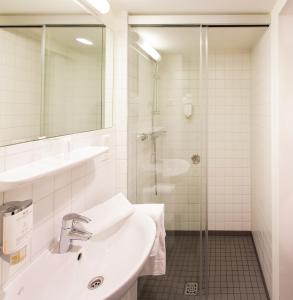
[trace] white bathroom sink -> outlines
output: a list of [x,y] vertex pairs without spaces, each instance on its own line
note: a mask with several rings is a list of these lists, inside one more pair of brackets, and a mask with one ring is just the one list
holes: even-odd
[[[146,215],[136,212],[115,225],[101,233],[95,235],[86,243],[75,244],[71,251],[64,254],[60,254],[48,251],[42,255],[21,274],[12,281],[8,286],[4,287],[1,299],[11,300],[85,300],[120,299],[135,282],[141,271],[150,253],[155,239],[156,231],[156,226],[152,219]],[[98,288],[91,290],[88,287],[89,282],[96,276],[102,276],[104,281]]]

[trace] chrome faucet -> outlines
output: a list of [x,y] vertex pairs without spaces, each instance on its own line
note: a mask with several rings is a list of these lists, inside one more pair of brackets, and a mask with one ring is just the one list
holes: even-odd
[[78,214],[75,213],[71,213],[64,216],[62,221],[62,225],[59,244],[59,253],[65,253],[69,251],[72,246],[72,241],[75,240],[80,240],[85,241],[91,238],[92,235],[93,234],[79,227],[78,224],[83,223],[89,223],[91,220],[88,218]]

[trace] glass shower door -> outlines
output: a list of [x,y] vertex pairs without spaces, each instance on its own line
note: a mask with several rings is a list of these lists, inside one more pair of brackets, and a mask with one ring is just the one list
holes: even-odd
[[[206,112],[207,106],[204,82],[206,59],[205,29],[198,27],[170,27],[132,27],[130,33],[129,58],[129,113],[128,146],[128,196],[134,203],[163,203],[165,207],[166,246],[167,256],[167,271],[165,276],[145,276],[140,279],[138,290],[138,299],[164,299],[170,297],[181,299],[188,295],[193,295],[197,299],[205,294],[206,282],[205,278],[207,261],[204,259],[206,251],[206,200],[207,196],[206,187],[206,139],[207,123]],[[139,39],[143,39],[159,52],[161,56],[161,61],[155,61],[135,42]]]

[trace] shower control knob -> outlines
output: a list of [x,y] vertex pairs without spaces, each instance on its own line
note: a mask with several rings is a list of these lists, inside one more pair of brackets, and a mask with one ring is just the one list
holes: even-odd
[[193,154],[191,157],[192,164],[199,164],[200,162],[200,155],[198,154]]

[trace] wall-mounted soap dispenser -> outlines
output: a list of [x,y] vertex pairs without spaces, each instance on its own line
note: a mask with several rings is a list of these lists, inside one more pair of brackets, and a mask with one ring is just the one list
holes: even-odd
[[1,223],[2,227],[1,234],[1,242],[2,254],[6,260],[7,260],[12,264],[16,264],[22,261],[26,257],[27,247],[30,241],[32,233],[33,227],[33,205],[32,200],[27,200],[25,201],[14,201],[6,203],[0,207]]
[[183,103],[183,112],[186,118],[188,119],[192,116],[193,112],[192,95],[189,93],[187,93],[184,97],[182,101]]

